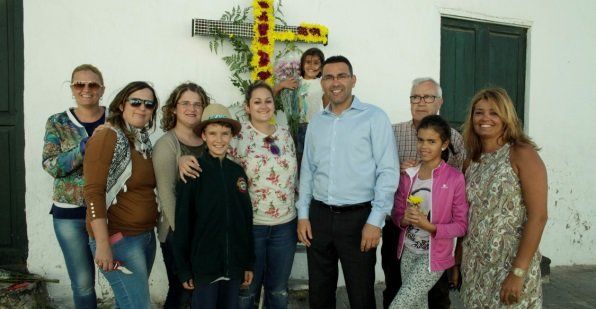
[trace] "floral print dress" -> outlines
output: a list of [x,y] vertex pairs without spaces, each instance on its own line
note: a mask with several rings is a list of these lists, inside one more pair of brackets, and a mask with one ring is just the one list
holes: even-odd
[[466,181],[467,195],[470,207],[468,233],[463,242],[462,276],[463,280],[462,293],[462,298],[466,308],[542,308],[542,295],[540,265],[541,254],[537,251],[533,257],[526,275],[521,298],[516,305],[508,307],[501,302],[499,296],[502,282],[506,278],[512,267],[512,263],[516,255],[526,220],[526,208],[523,201],[520,182],[510,163],[510,145],[507,144],[495,152],[482,154],[479,162],[472,162],[465,173]]
[[295,203],[297,167],[295,147],[289,132],[285,127],[277,127],[275,133],[269,136],[257,130],[249,123],[243,123],[241,131],[232,142],[229,152],[233,160],[239,163],[244,169],[248,177],[248,184],[253,210],[253,224],[258,225],[276,225],[286,223],[292,220],[296,217]]

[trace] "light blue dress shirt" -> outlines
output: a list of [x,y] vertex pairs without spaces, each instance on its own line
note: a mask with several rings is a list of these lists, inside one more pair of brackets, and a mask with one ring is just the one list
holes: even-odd
[[367,223],[383,228],[386,216],[390,214],[394,201],[394,196],[399,180],[398,159],[395,139],[390,121],[384,111],[374,105],[363,103],[354,95],[351,106],[338,116],[329,110],[331,104],[324,110],[313,117],[309,123],[306,135],[304,152],[301,167],[299,194],[297,205],[299,219],[309,219],[309,205],[313,198],[326,204],[340,206],[361,203],[371,201],[372,207]]

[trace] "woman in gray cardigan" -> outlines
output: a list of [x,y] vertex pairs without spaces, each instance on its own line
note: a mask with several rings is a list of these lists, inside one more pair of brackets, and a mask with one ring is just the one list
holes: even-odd
[[200,122],[203,110],[209,103],[209,98],[201,87],[193,83],[189,82],[180,85],[174,89],[162,109],[163,117],[161,121],[161,127],[166,133],[157,141],[153,150],[153,161],[158,193],[160,209],[160,218],[158,224],[158,235],[169,282],[169,288],[164,308],[177,308],[186,307],[190,302],[191,291],[185,290],[175,274],[172,244],[172,235],[175,228],[175,218],[176,184],[178,180],[178,158],[182,155],[189,155],[198,156],[206,149],[203,140],[193,131]]

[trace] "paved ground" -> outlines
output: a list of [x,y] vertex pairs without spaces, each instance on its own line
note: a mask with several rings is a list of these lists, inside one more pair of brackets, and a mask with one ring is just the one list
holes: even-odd
[[544,308],[596,308],[596,266],[569,266],[565,267],[555,267],[551,269],[550,283],[543,284],[544,304]]
[[[543,284],[544,304],[544,308],[549,309],[560,308],[573,309],[596,308],[596,265],[591,266],[573,266],[555,267],[551,268],[551,274],[547,282]],[[299,309],[308,308],[308,295],[307,291],[292,291],[289,309]],[[337,294],[337,309],[349,308],[349,305],[345,288],[339,288]],[[460,301],[456,292],[452,292],[451,297],[453,309],[464,308]],[[376,287],[375,292],[377,299],[377,308],[381,308],[383,284],[380,284]],[[43,308],[67,308],[69,307],[59,300],[54,300],[54,302]],[[113,300],[107,300],[99,308],[113,308]],[[161,304],[152,304],[153,309],[161,308]]]
[[[564,266],[551,268],[551,273],[548,283],[543,283],[543,289],[544,301],[543,308],[550,309],[558,308],[573,309],[596,308],[596,265],[594,266]],[[307,293],[303,291],[299,292],[294,292],[289,308],[296,309],[308,308]],[[339,288],[337,294],[337,309],[349,308],[349,305],[345,288]],[[382,308],[382,291],[384,287],[381,283],[375,290],[377,298],[377,308]],[[452,308],[464,308],[458,297],[458,293],[452,292],[451,296],[452,304]]]

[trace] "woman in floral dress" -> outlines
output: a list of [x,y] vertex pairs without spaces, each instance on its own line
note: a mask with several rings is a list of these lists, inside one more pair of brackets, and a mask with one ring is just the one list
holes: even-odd
[[297,166],[295,147],[289,131],[284,127],[278,127],[270,122],[275,110],[272,90],[266,83],[256,82],[247,89],[245,109],[250,119],[250,123],[244,123],[241,132],[232,143],[229,153],[244,168],[249,180],[249,192],[252,200],[253,212],[253,232],[255,255],[254,279],[248,289],[242,289],[240,293],[240,308],[253,308],[255,301],[263,285],[265,290],[265,308],[286,308],[288,301],[288,280],[291,272],[297,240],[296,225],[295,195]]
[[473,97],[469,116],[464,126],[464,139],[470,162],[466,171],[467,195],[470,206],[468,234],[463,241],[462,275],[463,279],[462,296],[466,308],[495,308],[511,306],[517,308],[541,308],[542,302],[541,276],[539,267],[541,256],[538,249],[542,234],[547,218],[547,178],[545,166],[537,152],[537,146],[524,134],[511,100],[506,91],[499,88],[483,89]]

